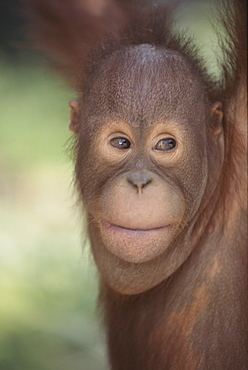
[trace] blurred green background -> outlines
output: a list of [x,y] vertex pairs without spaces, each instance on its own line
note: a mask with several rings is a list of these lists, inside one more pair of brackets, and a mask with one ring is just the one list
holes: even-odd
[[[84,235],[82,218],[76,204],[76,198],[71,184],[73,176],[73,165],[69,157],[66,144],[71,136],[68,130],[69,118],[68,100],[74,98],[74,93],[56,76],[49,71],[40,55],[15,46],[23,42],[22,23],[18,14],[21,3],[17,0],[0,0],[0,370],[107,370],[104,345],[105,341],[101,329],[99,317],[96,311],[97,285],[97,276]],[[181,25],[190,24],[193,32],[197,28],[197,39],[204,49],[209,54],[209,45],[214,44],[206,18],[211,1],[190,1],[182,10],[184,16],[181,20]],[[214,62],[209,62],[214,71]],[[209,61],[212,55],[208,54]]]
[[3,61],[0,66],[0,204],[0,369],[8,370],[49,369],[103,369],[103,339],[99,335],[98,325],[95,318],[96,279],[86,246],[82,249],[81,234],[82,224],[70,184],[72,177],[72,164],[66,151],[65,143],[70,135],[67,129],[69,112],[66,101],[73,95],[57,80],[40,66],[28,65],[9,66]]

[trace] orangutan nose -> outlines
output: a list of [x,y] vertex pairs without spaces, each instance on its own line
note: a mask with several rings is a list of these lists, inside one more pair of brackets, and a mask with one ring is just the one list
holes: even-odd
[[127,177],[127,181],[133,186],[137,188],[137,192],[140,193],[141,193],[144,188],[149,184],[152,182],[153,177],[152,173],[151,173],[147,171],[132,171],[134,172],[130,172]]

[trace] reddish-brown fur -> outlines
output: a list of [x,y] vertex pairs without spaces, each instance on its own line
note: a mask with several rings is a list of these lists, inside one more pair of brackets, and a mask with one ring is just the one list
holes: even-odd
[[[87,110],[96,108],[87,101],[93,85],[97,93],[97,81],[104,81],[102,66],[114,70],[113,61],[118,59],[118,52],[131,45],[150,44],[179,52],[194,68],[194,74],[205,88],[208,101],[212,104],[216,101],[222,101],[225,150],[223,167],[219,170],[221,160],[217,151],[210,151],[210,175],[208,179],[207,192],[195,214],[194,225],[191,220],[182,225],[182,232],[176,241],[183,247],[192,245],[192,249],[181,264],[172,273],[150,289],[140,289],[134,285],[130,295],[121,284],[110,282],[101,269],[101,257],[95,256],[101,275],[100,301],[103,308],[108,342],[110,363],[114,370],[217,369],[246,369],[248,365],[247,330],[247,202],[246,191],[247,181],[246,92],[247,65],[246,48],[246,1],[234,0],[234,10],[231,2],[225,0],[220,8],[221,19],[227,30],[227,42],[223,41],[224,62],[222,68],[222,77],[218,83],[213,83],[202,66],[190,44],[171,35],[168,11],[159,11],[160,16],[146,10],[131,9],[130,2],[108,0],[97,16],[88,1],[31,0],[29,6],[30,12],[36,23],[36,35],[42,47],[62,58],[67,68],[67,74],[83,99],[80,103]],[[90,127],[84,129],[80,128],[85,112],[73,101],[71,130],[80,134],[76,140],[77,160],[76,168],[78,187],[89,215],[89,233],[92,244],[96,245],[99,231],[93,227],[95,220],[92,216],[92,202],[101,195],[102,189],[111,177],[115,177],[116,167],[104,162],[96,164],[98,153],[90,141],[95,137]],[[211,126],[217,136],[220,129],[213,118],[208,131],[208,140],[211,141]],[[184,109],[187,115],[191,115],[190,99],[185,97]],[[128,265],[127,274],[136,280],[135,269]],[[145,275],[146,264],[137,264],[137,271]],[[130,22],[129,30],[119,34],[119,29]],[[195,85],[195,90],[200,93],[205,89]],[[210,103],[202,101],[202,111]],[[216,116],[221,116],[217,108]]]

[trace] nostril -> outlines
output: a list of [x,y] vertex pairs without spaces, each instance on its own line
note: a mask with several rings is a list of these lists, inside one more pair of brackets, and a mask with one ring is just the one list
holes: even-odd
[[144,187],[150,183],[151,183],[152,179],[149,179],[145,181],[140,185],[143,187]]

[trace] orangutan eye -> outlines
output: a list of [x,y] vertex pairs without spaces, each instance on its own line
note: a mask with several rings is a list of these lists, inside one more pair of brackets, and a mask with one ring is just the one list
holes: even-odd
[[127,139],[123,137],[116,137],[118,138],[114,138],[110,140],[111,145],[116,148],[122,150],[129,149],[131,145],[130,141]]
[[166,138],[161,140],[156,144],[154,148],[155,150],[164,151],[169,151],[175,148],[176,146],[176,141],[172,138]]

